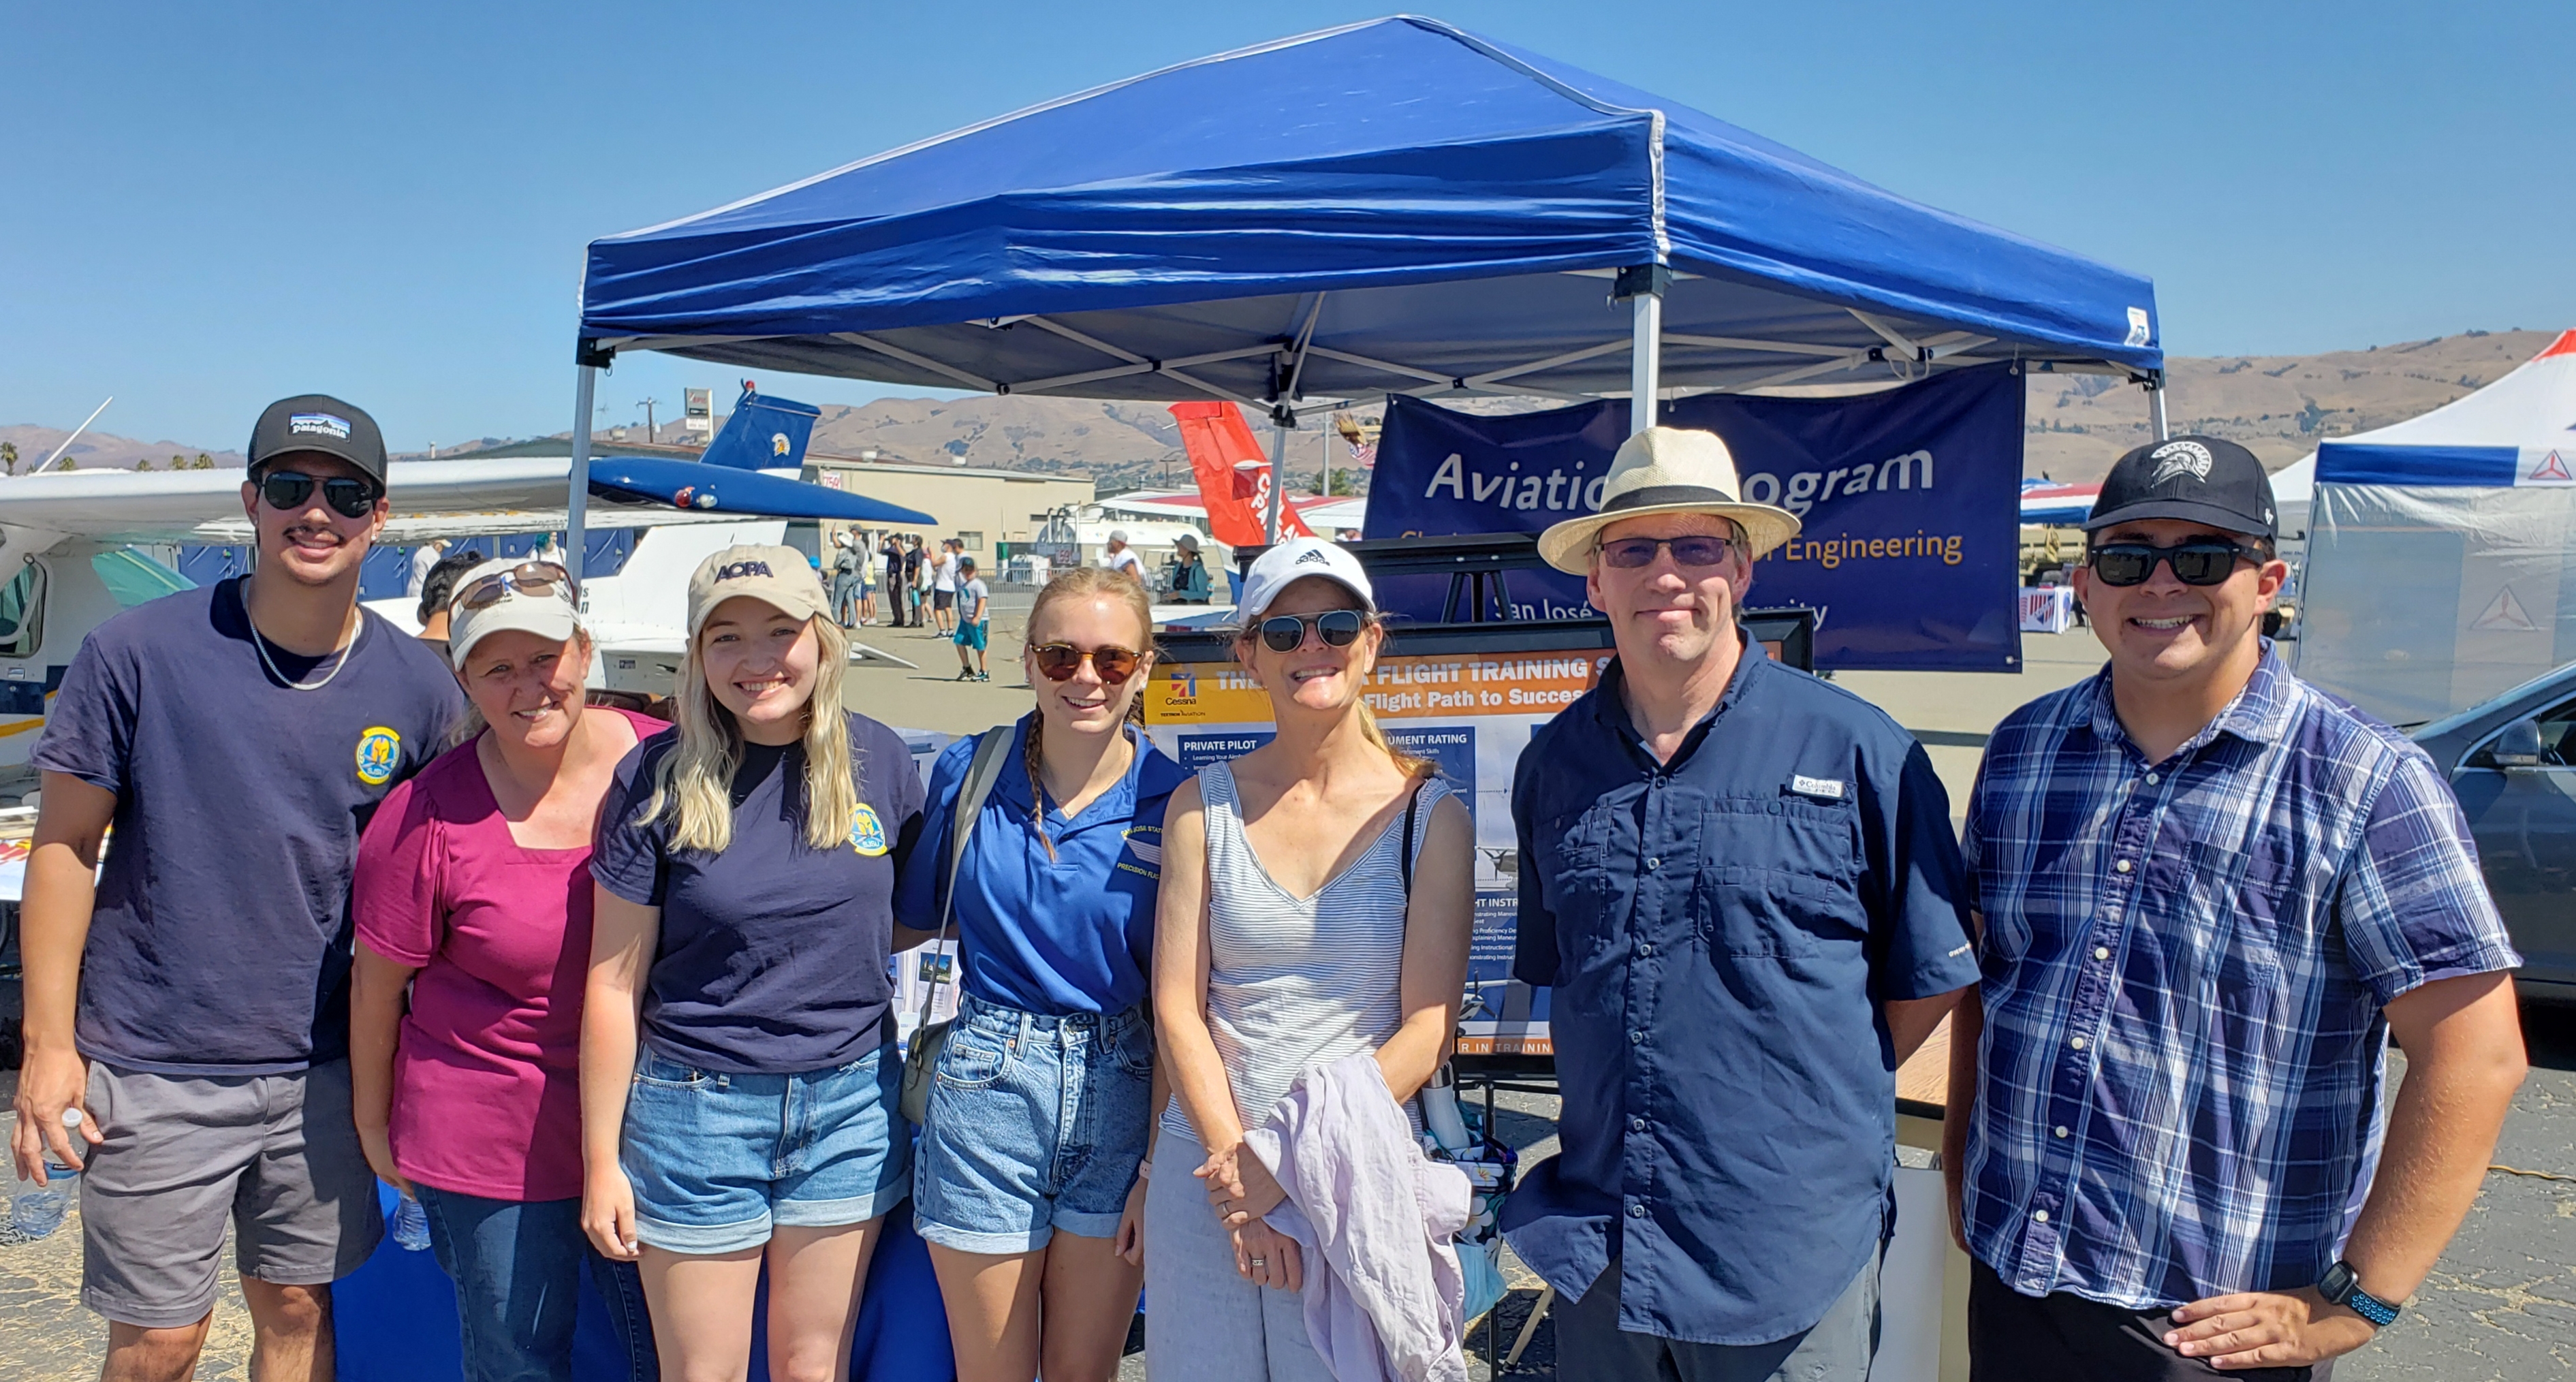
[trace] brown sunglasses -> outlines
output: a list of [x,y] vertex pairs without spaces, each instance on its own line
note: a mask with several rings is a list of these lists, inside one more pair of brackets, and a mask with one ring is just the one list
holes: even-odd
[[1127,649],[1109,646],[1085,650],[1068,643],[1057,642],[1037,645],[1030,649],[1036,667],[1049,681],[1062,682],[1072,679],[1086,659],[1090,661],[1104,684],[1113,686],[1125,683],[1141,665],[1143,655]]
[[523,594],[541,595],[553,592],[559,584],[566,599],[573,599],[573,585],[565,568],[551,562],[531,561],[479,579],[456,595],[453,602],[466,610],[480,610],[498,602],[513,590]]

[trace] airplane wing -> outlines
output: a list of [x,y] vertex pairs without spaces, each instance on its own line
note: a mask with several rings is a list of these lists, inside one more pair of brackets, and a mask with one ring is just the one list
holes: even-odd
[[[0,538],[18,552],[42,551],[64,536],[127,544],[161,542],[227,544],[248,541],[249,526],[240,506],[241,473],[221,470],[160,472],[96,470],[48,473],[0,479]],[[754,516],[933,526],[937,520],[925,513],[784,477],[665,458],[594,457],[590,471],[591,525],[604,527],[667,523],[686,515],[708,521]],[[527,457],[507,459],[394,462],[388,478],[396,517],[383,541],[396,543],[472,533],[538,531],[563,525],[570,457]]]

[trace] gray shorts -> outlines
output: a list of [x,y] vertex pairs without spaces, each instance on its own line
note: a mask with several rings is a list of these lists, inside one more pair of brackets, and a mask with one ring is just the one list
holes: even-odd
[[147,1328],[176,1328],[202,1320],[216,1302],[220,1254],[227,1225],[235,1231],[237,1269],[244,1276],[280,1285],[325,1285],[365,1263],[385,1231],[372,1176],[354,1129],[348,1062],[344,1060],[293,1073],[255,1076],[173,1076],[133,1071],[91,1062],[87,1105],[106,1141],[88,1150],[79,1203],[84,1233],[83,1304],[112,1320]]

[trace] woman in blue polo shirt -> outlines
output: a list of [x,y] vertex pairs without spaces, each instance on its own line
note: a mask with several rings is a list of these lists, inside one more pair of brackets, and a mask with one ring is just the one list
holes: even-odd
[[[953,917],[964,962],[960,1010],[937,1063],[915,1180],[915,1224],[928,1247],[945,1301],[960,1379],[974,1382],[1103,1382],[1115,1373],[1141,1286],[1142,1185],[1157,1089],[1151,1020],[1144,1011],[1166,800],[1188,776],[1128,722],[1152,663],[1150,608],[1142,585],[1116,571],[1071,568],[1043,587],[1031,612],[1023,656],[1037,709],[1017,723],[987,732],[1012,736],[1012,757],[974,820],[957,876]],[[948,836],[976,743],[967,739],[945,750],[932,772],[923,837],[905,872],[896,910],[909,928],[937,930],[947,899]]]
[[617,769],[591,868],[599,888],[580,1050],[585,1230],[605,1257],[638,1260],[667,1376],[741,1377],[748,1363],[755,1289],[765,1260],[769,1275],[767,1338],[774,1377],[844,1376],[860,1288],[882,1219],[909,1191],[909,1142],[896,1117],[901,1073],[887,1016],[893,891],[921,817],[922,788],[905,743],[883,725],[840,709],[846,645],[815,572],[789,547],[733,547],[708,558],[689,582],[689,631],[673,729],[640,743]]

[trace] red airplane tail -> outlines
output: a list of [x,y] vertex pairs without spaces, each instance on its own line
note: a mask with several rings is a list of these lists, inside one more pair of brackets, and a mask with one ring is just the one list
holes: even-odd
[[[1171,405],[1209,519],[1212,537],[1229,547],[1265,544],[1265,523],[1272,472],[1271,460],[1262,453],[1239,407],[1231,402],[1178,402]],[[1283,503],[1281,511],[1281,537],[1313,535],[1293,508]]]

